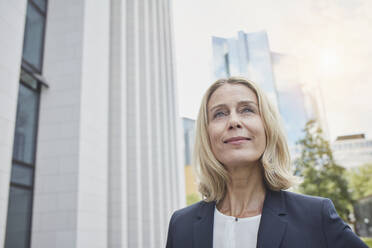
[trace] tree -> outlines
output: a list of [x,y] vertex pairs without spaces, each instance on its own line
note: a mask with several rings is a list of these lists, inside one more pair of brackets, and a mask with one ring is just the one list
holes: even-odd
[[299,186],[299,191],[305,194],[325,197],[332,200],[339,215],[346,221],[348,218],[353,201],[350,193],[348,189],[348,183],[346,176],[345,169],[335,163],[329,144],[329,142],[324,139],[322,131],[314,120],[310,120],[306,124],[304,131],[305,135],[303,139],[299,140],[297,144],[301,146],[301,157],[295,160],[296,169],[295,174],[303,178],[303,182]]
[[372,195],[372,164],[365,164],[363,165],[352,169],[348,172],[348,176],[350,187],[352,190],[352,195],[354,200],[358,200],[359,199],[367,196]]
[[201,198],[198,194],[194,193],[190,193],[192,194],[188,194],[186,198],[186,201],[187,205],[190,205],[195,203],[201,200]]

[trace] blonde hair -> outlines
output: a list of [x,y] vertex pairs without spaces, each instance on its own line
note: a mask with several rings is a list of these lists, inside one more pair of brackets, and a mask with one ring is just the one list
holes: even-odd
[[276,110],[262,90],[254,83],[244,78],[231,77],[227,79],[220,79],[211,85],[203,96],[196,123],[196,134],[193,161],[194,170],[197,177],[198,188],[204,200],[208,202],[222,200],[226,193],[227,185],[230,179],[228,172],[220,162],[215,157],[212,151],[208,133],[208,112],[207,108],[210,97],[218,88],[225,84],[238,84],[246,86],[254,92],[257,98],[258,102],[259,111],[264,125],[266,137],[266,148],[260,160],[263,169],[264,181],[267,187],[272,190],[289,189],[296,181],[296,177],[293,176],[290,170],[290,156],[286,139],[281,124],[280,118]]

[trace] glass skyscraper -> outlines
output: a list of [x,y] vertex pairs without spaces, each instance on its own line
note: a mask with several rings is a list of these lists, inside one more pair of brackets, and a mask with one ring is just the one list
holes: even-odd
[[214,68],[214,78],[217,79],[222,77],[237,76],[242,76],[255,82],[262,88],[269,97],[272,102],[278,109],[281,114],[289,143],[293,155],[295,155],[293,150],[297,141],[302,137],[302,130],[305,126],[308,117],[304,102],[304,97],[300,83],[297,76],[296,63],[294,59],[285,55],[271,52],[269,45],[268,37],[266,32],[246,33],[239,31],[237,38],[230,38],[212,37]]

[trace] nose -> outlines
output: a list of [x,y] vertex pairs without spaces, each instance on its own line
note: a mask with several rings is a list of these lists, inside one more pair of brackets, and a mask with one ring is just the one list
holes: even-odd
[[242,125],[241,125],[239,117],[238,118],[237,114],[233,113],[230,114],[229,125],[229,130],[231,129],[238,128],[242,128]]

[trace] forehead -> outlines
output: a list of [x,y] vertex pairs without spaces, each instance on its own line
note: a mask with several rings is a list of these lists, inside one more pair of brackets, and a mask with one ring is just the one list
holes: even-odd
[[257,98],[255,94],[251,89],[244,85],[238,84],[224,84],[215,91],[211,96],[208,103],[208,108],[221,104],[227,104],[227,105],[243,101],[251,101],[257,104]]

